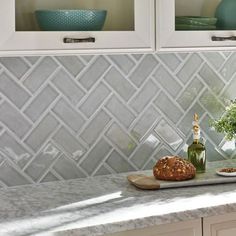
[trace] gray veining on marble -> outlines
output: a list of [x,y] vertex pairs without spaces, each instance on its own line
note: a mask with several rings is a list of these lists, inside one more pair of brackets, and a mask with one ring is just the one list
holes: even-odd
[[[71,236],[75,235],[84,236],[93,236],[140,228],[162,224],[187,220],[195,219],[208,216],[236,212],[236,191],[235,184],[226,184],[196,187],[186,188],[179,188],[151,191],[138,190],[134,186],[130,185],[126,179],[127,173],[111,175],[85,178],[81,179],[40,184],[31,186],[17,187],[0,190],[0,236],[24,236],[28,235],[41,236]],[[151,171],[145,171],[146,174],[151,174]]]

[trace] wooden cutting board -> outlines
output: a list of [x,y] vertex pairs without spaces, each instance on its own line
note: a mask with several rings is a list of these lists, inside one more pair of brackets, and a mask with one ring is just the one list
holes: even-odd
[[131,184],[132,184],[137,187],[141,189],[149,190],[153,190],[158,189],[160,188],[160,184],[158,180],[156,180],[154,176],[146,176],[142,174],[139,174],[135,175],[131,175],[127,176],[127,178]]

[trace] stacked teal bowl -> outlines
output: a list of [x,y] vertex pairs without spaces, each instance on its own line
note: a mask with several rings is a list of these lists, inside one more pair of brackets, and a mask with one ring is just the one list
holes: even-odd
[[101,31],[104,25],[107,13],[107,11],[105,10],[36,10],[35,13],[36,18],[39,26],[41,30],[46,31]]
[[176,16],[175,21],[175,29],[178,30],[212,30],[216,29],[216,26],[217,18],[212,17],[196,16]]

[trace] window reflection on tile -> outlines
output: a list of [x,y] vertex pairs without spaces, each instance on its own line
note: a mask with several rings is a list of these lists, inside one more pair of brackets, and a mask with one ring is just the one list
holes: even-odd
[[161,120],[161,122],[156,126],[155,131],[159,136],[163,138],[165,142],[169,144],[169,146],[175,150],[182,144],[183,140],[179,135],[165,120]]

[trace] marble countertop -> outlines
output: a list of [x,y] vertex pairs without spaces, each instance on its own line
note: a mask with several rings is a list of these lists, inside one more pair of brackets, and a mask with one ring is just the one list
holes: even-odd
[[[140,190],[131,185],[126,179],[127,174],[121,174],[95,177],[35,185],[10,188],[0,190],[0,235],[15,236],[41,235],[45,236],[66,235],[94,236],[162,224],[221,214],[236,212],[236,183],[182,188],[178,188],[149,191]],[[151,174],[151,171],[147,171],[146,174]]]

